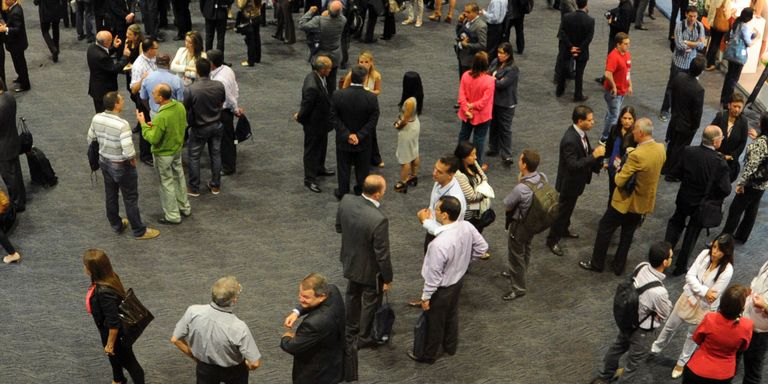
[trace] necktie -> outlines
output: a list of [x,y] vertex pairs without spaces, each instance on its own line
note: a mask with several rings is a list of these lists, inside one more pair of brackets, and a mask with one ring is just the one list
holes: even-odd
[[582,135],[582,142],[585,152],[588,152],[588,144],[587,139],[585,134],[583,137]]

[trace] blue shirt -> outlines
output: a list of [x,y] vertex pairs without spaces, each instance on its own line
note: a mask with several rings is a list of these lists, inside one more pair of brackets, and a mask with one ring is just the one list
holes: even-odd
[[491,0],[486,10],[483,11],[483,15],[485,19],[488,24],[499,24],[503,23],[507,12],[507,7],[508,5],[506,0]]
[[151,111],[151,115],[153,116],[159,111],[159,105],[154,100],[152,96],[152,91],[158,84],[165,83],[171,87],[172,93],[172,98],[178,101],[183,101],[183,84],[180,78],[168,69],[158,68],[145,78],[140,89],[140,98],[143,100],[148,100]]
[[[673,57],[673,62],[676,67],[685,70],[689,69],[691,63],[700,51],[704,49],[705,43],[701,42],[701,38],[705,36],[705,30],[701,22],[695,21],[692,29],[688,27],[687,21],[683,21],[676,24],[674,33],[675,37],[675,51]],[[696,42],[696,48],[690,48],[684,41],[689,41]]]

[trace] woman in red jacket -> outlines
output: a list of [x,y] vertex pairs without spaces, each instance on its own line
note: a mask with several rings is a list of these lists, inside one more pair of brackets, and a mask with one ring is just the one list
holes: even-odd
[[693,341],[697,343],[699,347],[687,364],[683,374],[683,384],[708,383],[730,383],[736,372],[736,354],[747,349],[751,340],[753,323],[749,318],[741,318],[748,292],[746,287],[737,284],[729,287],[722,296],[718,312],[711,312],[706,315],[692,336]]
[[458,100],[459,106],[458,116],[462,121],[461,129],[459,135],[459,142],[468,141],[473,136],[473,142],[477,151],[477,163],[483,164],[481,157],[483,153],[485,138],[491,122],[495,87],[495,78],[487,73],[489,64],[487,52],[481,51],[474,56],[471,68],[462,75],[460,83]]

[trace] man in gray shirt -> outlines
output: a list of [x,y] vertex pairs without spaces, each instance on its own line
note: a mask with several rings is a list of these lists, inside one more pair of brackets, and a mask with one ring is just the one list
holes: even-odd
[[299,21],[299,28],[306,33],[315,35],[318,41],[316,51],[310,59],[310,63],[314,61],[314,56],[321,55],[330,57],[332,61],[332,69],[327,78],[328,91],[331,95],[336,88],[336,78],[337,70],[342,58],[341,45],[342,34],[346,23],[346,19],[341,13],[343,6],[340,1],[336,0],[330,3],[328,10],[321,15],[318,14],[318,7],[314,6],[310,7],[307,13],[304,14]]
[[247,325],[232,313],[232,306],[237,303],[242,287],[235,277],[229,276],[218,279],[212,288],[212,302],[205,305],[193,305],[188,308],[183,316],[176,324],[171,341],[177,348],[197,362],[196,373],[197,383],[227,383],[248,384],[248,370],[256,370],[261,364],[261,355]]

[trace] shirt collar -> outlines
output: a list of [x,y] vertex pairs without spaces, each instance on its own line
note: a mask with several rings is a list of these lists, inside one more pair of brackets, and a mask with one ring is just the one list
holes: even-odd
[[584,138],[586,135],[586,133],[575,124],[572,125],[581,138]]
[[380,206],[380,202],[373,199],[369,197],[364,194],[362,194],[362,197],[367,200],[371,202],[375,207],[379,208]]
[[363,87],[363,84],[355,83],[351,83],[350,86],[361,87]]
[[714,146],[702,144],[702,146],[710,149],[714,151],[717,150],[714,147]]
[[227,307],[222,307],[218,306],[215,302],[211,302],[210,305],[213,309],[223,312],[230,313],[232,313],[232,308],[231,306]]
[[451,223],[450,224],[442,225],[436,229],[434,231],[435,236],[437,236],[441,233],[452,228],[454,228],[458,225],[458,221],[455,221]]
[[532,172],[528,175],[521,178],[521,181],[524,180],[530,179],[540,175],[539,174],[538,171],[533,171],[535,172]]
[[435,183],[437,187],[437,191],[438,193],[442,193],[450,189],[456,182],[456,178],[454,177],[449,183],[444,186],[440,187],[439,183]]

